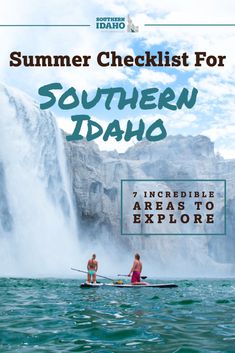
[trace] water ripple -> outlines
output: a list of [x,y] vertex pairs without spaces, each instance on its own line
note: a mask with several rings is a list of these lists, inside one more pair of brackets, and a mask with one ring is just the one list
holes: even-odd
[[202,280],[178,281],[178,289],[139,288],[135,290],[112,288],[101,288],[94,290],[84,290],[79,288],[78,281],[72,280],[41,279],[37,280],[17,279],[0,279],[1,296],[0,301],[0,352],[6,353],[59,352],[123,353],[127,352],[154,353],[235,353],[235,327],[234,296],[235,280]]

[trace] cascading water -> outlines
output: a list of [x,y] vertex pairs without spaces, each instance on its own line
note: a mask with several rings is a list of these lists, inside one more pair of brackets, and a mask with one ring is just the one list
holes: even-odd
[[[0,276],[63,276],[74,275],[70,270],[70,266],[85,269],[87,259],[93,252],[97,252],[101,273],[112,274],[129,270],[135,252],[141,252],[145,270],[149,275],[178,276],[228,276],[234,273],[234,261],[227,257],[228,247],[232,258],[234,225],[231,215],[228,228],[229,244],[224,250],[225,238],[219,239],[203,237],[165,237],[139,238],[134,236],[127,238],[119,236],[119,211],[118,190],[121,178],[157,178],[169,178],[169,171],[178,175],[174,160],[170,160],[169,167],[165,161],[170,159],[171,139],[162,145],[162,153],[159,153],[159,145],[144,148],[143,144],[131,149],[122,155],[104,153],[104,159],[102,153],[92,145],[84,142],[66,145],[68,158],[73,176],[74,190],[78,207],[88,215],[88,222],[80,225],[84,236],[78,243],[78,232],[67,172],[63,141],[52,114],[40,110],[37,104],[24,94],[12,88],[0,86],[0,102],[1,106],[0,123]],[[214,160],[213,154],[206,159],[192,159],[189,151],[187,158],[190,162],[188,169],[194,176],[210,178],[214,177]],[[229,182],[230,196],[234,200],[234,187]],[[93,188],[97,184],[103,185],[104,193],[101,188]],[[227,210],[232,213],[232,202]],[[147,163],[146,156],[154,159]],[[161,161],[157,160],[159,155],[164,157]],[[116,243],[111,241],[116,234]],[[184,146],[185,140],[178,144]],[[220,178],[221,174],[215,175]]]
[[76,221],[74,216],[69,183],[66,174],[66,165],[64,155],[62,138],[52,115],[41,111],[35,102],[17,90],[0,85],[0,103],[1,107],[0,124],[0,246],[0,275],[27,276],[67,274],[71,265],[79,260],[79,254]]

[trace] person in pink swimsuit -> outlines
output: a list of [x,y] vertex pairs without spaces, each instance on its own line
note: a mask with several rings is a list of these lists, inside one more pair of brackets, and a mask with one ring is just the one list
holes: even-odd
[[131,279],[131,283],[134,284],[140,284],[141,282],[140,277],[142,270],[142,264],[140,260],[140,255],[138,253],[134,255],[136,256],[135,257],[134,262],[129,274],[128,275],[129,277],[132,276]]

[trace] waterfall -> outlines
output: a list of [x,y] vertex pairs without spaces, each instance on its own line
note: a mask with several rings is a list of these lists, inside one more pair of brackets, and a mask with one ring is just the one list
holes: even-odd
[[[228,236],[217,239],[213,237],[141,237],[132,236],[127,238],[119,235],[119,192],[120,180],[124,178],[170,178],[178,176],[178,166],[175,162],[175,156],[186,155],[184,163],[180,169],[189,172],[189,177],[221,178],[222,172],[215,174],[217,167],[212,148],[206,148],[209,142],[201,137],[190,138],[182,137],[169,138],[159,146],[145,143],[140,144],[123,154],[100,152],[96,145],[84,142],[70,144],[67,152],[74,185],[79,185],[74,192],[79,213],[86,215],[80,225],[81,232],[84,236],[78,240],[78,228],[67,169],[63,138],[52,114],[41,110],[36,102],[18,90],[0,85],[0,102],[1,106],[0,123],[0,276],[73,276],[70,267],[85,268],[86,261],[93,252],[97,252],[100,271],[112,274],[129,269],[134,252],[142,252],[145,269],[149,275],[186,276],[227,276],[234,273],[233,248],[234,250],[234,224],[233,220],[234,188],[232,183],[228,182],[230,202],[228,204]],[[199,142],[195,151],[201,148],[202,157],[194,156],[190,149],[195,140]],[[228,162],[223,162],[223,172],[233,173],[234,164],[227,166]],[[171,156],[172,146],[176,149],[176,140],[180,152]],[[207,158],[202,154],[208,150]]]
[[0,118],[0,259],[0,275],[19,276],[48,276],[65,275],[69,273],[70,266],[79,260],[79,250],[76,222],[74,214],[69,180],[67,175],[62,136],[51,113],[41,111],[36,103],[26,95],[14,89],[1,85],[0,92],[1,113]]

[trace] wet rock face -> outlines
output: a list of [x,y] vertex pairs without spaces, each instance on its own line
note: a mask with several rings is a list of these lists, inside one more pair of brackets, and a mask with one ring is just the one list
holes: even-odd
[[[108,238],[115,239],[119,243],[124,241],[120,233],[120,189],[121,179],[227,179],[227,197],[229,210],[228,214],[231,219],[235,211],[232,207],[235,196],[235,186],[233,180],[235,161],[231,160],[226,160],[214,154],[214,144],[205,136],[188,137],[180,136],[170,136],[163,141],[156,143],[143,141],[128,149],[125,153],[109,152],[100,151],[95,143],[83,141],[75,142],[65,142],[66,153],[73,187],[74,198],[77,206],[77,212],[81,226],[88,237],[96,238],[108,233]],[[233,262],[230,249],[235,247],[234,222],[230,222],[231,226],[227,227],[228,235],[225,242],[224,237],[214,238],[205,237],[198,241],[213,260],[224,262]],[[158,252],[161,246],[158,237],[149,242],[142,239],[142,248],[154,247]],[[164,247],[173,248],[176,241],[180,248],[180,240],[169,239],[165,241]],[[124,242],[132,249],[133,239],[127,238]],[[184,243],[184,248],[189,246],[190,239],[186,239]],[[194,248],[197,241],[193,240]]]

